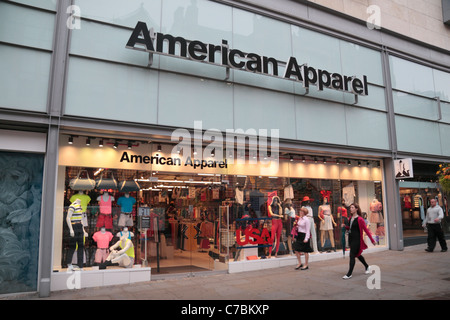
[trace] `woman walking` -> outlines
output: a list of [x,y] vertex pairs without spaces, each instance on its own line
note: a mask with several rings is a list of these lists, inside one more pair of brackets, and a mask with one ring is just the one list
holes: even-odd
[[[309,218],[307,217],[308,211],[306,208],[302,207],[299,212],[300,216],[298,218],[294,223],[294,231],[297,231],[297,240],[293,243],[293,248],[299,262],[296,269],[305,270],[309,269],[308,264],[309,257],[309,253],[313,251],[310,245],[311,226]],[[301,262],[301,253],[304,253],[305,259],[305,266]]]
[[363,250],[367,249],[367,246],[364,241],[364,232],[368,235],[372,243],[375,245],[375,242],[366,226],[365,222],[362,216],[361,210],[358,204],[354,203],[350,205],[351,220],[350,218],[347,225],[343,223],[342,227],[345,227],[349,232],[348,238],[350,249],[350,256],[349,269],[347,273],[342,279],[350,279],[355,265],[355,257],[364,265],[366,274],[369,274],[369,266],[366,262],[364,258],[361,254]]

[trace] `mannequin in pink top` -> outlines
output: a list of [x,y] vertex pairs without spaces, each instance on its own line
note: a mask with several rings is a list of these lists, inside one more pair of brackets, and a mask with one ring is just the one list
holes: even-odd
[[97,244],[97,249],[95,255],[95,263],[101,263],[105,262],[107,257],[109,254],[109,244],[112,239],[113,239],[113,234],[108,231],[107,232],[103,226],[100,231],[98,231],[94,234],[92,238]]
[[111,229],[113,228],[112,217],[112,202],[115,200],[113,196],[109,195],[109,193],[104,191],[103,195],[100,196],[96,199],[99,203],[99,215],[97,221],[96,227],[99,228],[104,227],[107,229]]

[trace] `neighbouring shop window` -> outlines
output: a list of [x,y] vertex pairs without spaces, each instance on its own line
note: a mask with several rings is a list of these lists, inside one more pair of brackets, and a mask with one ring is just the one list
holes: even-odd
[[44,155],[34,154],[0,152],[0,294],[35,291],[37,290],[37,285],[39,250],[40,222],[42,194],[43,168]]

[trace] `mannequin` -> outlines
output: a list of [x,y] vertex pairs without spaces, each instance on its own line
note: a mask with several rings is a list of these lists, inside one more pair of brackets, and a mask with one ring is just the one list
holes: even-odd
[[375,197],[370,204],[370,216],[369,221],[372,223],[382,223],[383,221],[383,219],[380,212],[382,209],[382,205]]
[[272,198],[271,204],[268,206],[269,216],[272,220],[271,241],[272,246],[269,247],[269,258],[271,258],[273,242],[276,241],[275,257],[277,257],[278,252],[279,248],[282,230],[282,223],[283,213],[280,199],[277,195]]
[[130,231],[129,230],[127,227],[124,227],[121,231],[116,234],[116,237],[121,238],[123,236],[124,236],[129,239],[130,239],[134,237],[134,233]]
[[310,201],[314,201],[313,200],[307,196],[305,196],[302,201],[302,205],[308,210],[308,212],[307,216],[310,221],[311,231],[310,229],[311,235],[312,245],[313,251],[317,253],[318,252],[317,239],[316,228],[313,215],[313,211],[310,205]]
[[321,221],[320,225],[321,243],[321,248],[323,249],[325,241],[325,235],[328,233],[332,248],[336,252],[334,238],[333,225],[335,228],[336,224],[331,213],[331,208],[329,204],[328,205],[328,200],[329,194],[326,194],[323,199],[323,204],[319,208],[319,218]]
[[136,199],[130,196],[129,193],[125,193],[124,196],[119,197],[117,201],[117,205],[121,206],[121,211],[118,223],[119,228],[120,227],[126,227],[124,226],[132,227],[133,225],[132,213],[134,204],[136,203]]
[[80,190],[79,192],[75,194],[70,198],[70,202],[73,203],[76,199],[80,199],[81,203],[81,206],[83,210],[83,215],[82,222],[85,227],[88,226],[87,216],[86,211],[87,213],[87,208],[91,200],[91,198],[86,194],[82,191]]
[[347,209],[345,205],[345,201],[343,200],[341,204],[342,205],[338,207],[337,212],[337,217],[340,218],[345,217],[343,218],[348,218],[348,213]]
[[111,229],[113,228],[112,217],[112,202],[115,200],[113,196],[110,196],[108,192],[105,191],[102,195],[97,198],[97,200],[99,203],[99,208],[100,212],[97,221],[96,227],[99,228],[104,227],[107,229]]
[[83,266],[84,244],[84,237],[88,236],[84,229],[84,226],[82,222],[82,214],[83,210],[81,206],[81,199],[76,199],[70,206],[67,213],[66,222],[69,229],[70,238],[69,243],[69,249],[67,255],[67,264],[69,270],[73,270],[74,266],[72,264],[72,258],[77,246],[77,262],[79,265],[77,266],[81,271]]
[[290,254],[293,255],[292,238],[291,231],[293,227],[295,220],[296,214],[291,202],[290,204],[290,202],[286,204],[285,210],[285,214],[288,218],[287,225],[286,233],[287,237],[287,242]]
[[[135,255],[134,250],[134,246],[131,240],[126,237],[128,236],[124,235],[114,245],[110,247],[110,253],[106,259],[105,263],[100,266],[100,269],[104,269],[108,266],[115,265],[126,268],[131,268],[133,267]],[[115,250],[120,247],[122,250]]]
[[94,234],[92,238],[97,244],[97,249],[95,254],[95,258],[94,262],[98,264],[105,262],[107,257],[109,254],[109,244],[110,242],[113,238],[113,234],[105,229],[103,226],[100,231],[98,231]]
[[372,234],[377,236],[376,237],[376,241],[378,244],[381,236],[382,238],[385,234],[384,229],[384,219],[382,213],[382,203],[376,198],[374,198],[370,204],[370,208],[369,221],[370,223],[368,227],[371,232],[372,230]]

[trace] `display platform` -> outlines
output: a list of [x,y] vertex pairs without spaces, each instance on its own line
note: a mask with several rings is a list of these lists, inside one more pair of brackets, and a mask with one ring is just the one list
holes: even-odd
[[136,267],[136,266],[132,268],[111,267],[104,270],[97,270],[90,268],[86,268],[82,271],[74,271],[60,270],[57,272],[54,271],[51,276],[51,291],[56,291],[87,288],[92,287],[98,287],[114,285],[129,284],[139,282],[151,281],[151,267]]

